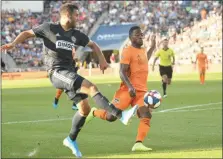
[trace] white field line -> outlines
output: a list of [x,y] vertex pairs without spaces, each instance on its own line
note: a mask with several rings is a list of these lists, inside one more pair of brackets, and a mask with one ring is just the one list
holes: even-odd
[[[155,113],[159,113],[174,112],[178,112],[176,111],[181,112],[178,110],[181,110],[189,108],[203,107],[206,106],[215,105],[222,104],[222,102],[217,102],[215,103],[200,104],[198,105],[190,105],[182,107],[167,109],[155,112],[153,112],[153,114]],[[59,118],[55,119],[51,119],[39,120],[23,121],[16,121],[8,122],[0,123],[3,125],[17,124],[28,123],[37,123],[44,122],[59,121],[66,120],[70,120],[73,118]],[[197,108],[197,111],[200,111],[201,109],[198,110]],[[186,110],[189,111],[194,111],[192,110]]]
[[23,121],[19,121],[7,122],[1,123],[4,124],[14,124],[29,123],[36,123],[43,122],[58,121],[66,120],[70,120],[73,118],[60,118],[56,119],[53,119],[39,120]]
[[215,105],[222,104],[222,102],[218,102],[214,103],[211,103],[203,104],[191,105],[182,107],[167,109],[159,111],[160,112],[167,112],[172,111],[185,109],[190,108],[194,108],[206,106]]
[[[174,113],[177,112],[175,113],[182,112],[191,112],[198,111],[211,110],[219,110],[223,108],[207,108],[205,109],[194,109],[190,110],[192,109],[186,110],[180,110],[172,111],[167,111],[169,112]],[[164,112],[153,112],[156,113],[166,113]]]
[[27,156],[30,157],[31,157],[37,154],[38,150],[38,148],[35,148],[33,151],[29,152]]

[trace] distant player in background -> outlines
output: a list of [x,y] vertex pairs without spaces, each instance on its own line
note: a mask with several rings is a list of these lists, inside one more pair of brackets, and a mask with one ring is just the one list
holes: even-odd
[[162,78],[163,96],[164,98],[167,97],[167,91],[166,93],[167,85],[171,84],[172,75],[173,71],[173,66],[175,63],[175,56],[174,51],[170,48],[168,46],[168,41],[170,41],[166,38],[162,38],[163,48],[159,50],[155,53],[155,57],[156,56],[153,63],[152,69],[154,72],[154,67],[157,60],[160,58],[160,63],[159,68],[160,74]]
[[205,50],[203,49],[205,48],[201,47],[201,52],[197,54],[195,64],[195,68],[196,70],[197,60],[198,62],[199,71],[200,79],[200,84],[204,84],[205,82],[205,77],[206,69],[208,69],[208,61],[206,53],[205,55],[203,51]]
[[[123,49],[122,55],[120,63],[120,71],[119,71],[122,82],[119,89],[117,90],[115,94],[112,102],[118,109],[125,110],[130,106],[138,105],[139,107],[137,111],[137,114],[140,120],[136,141],[132,148],[132,151],[149,151],[153,149],[144,146],[142,143],[146,137],[150,129],[150,121],[152,116],[151,113],[151,108],[146,107],[144,104],[144,96],[148,89],[147,88],[148,66],[148,62],[155,48],[156,44],[156,39],[154,34],[151,38],[151,45],[150,49],[146,50],[146,48],[142,47],[143,41],[144,36],[139,26],[133,26],[129,31],[129,36],[131,44]],[[86,124],[95,117],[112,122],[118,119],[117,118],[104,109],[100,109],[92,108],[86,120]]]

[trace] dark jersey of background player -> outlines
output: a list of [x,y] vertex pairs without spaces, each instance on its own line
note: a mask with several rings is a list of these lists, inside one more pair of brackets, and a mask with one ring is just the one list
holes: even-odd
[[72,54],[72,49],[76,46],[81,46],[85,47],[89,42],[89,38],[83,33],[78,30],[74,29],[71,29],[67,31],[65,31],[62,27],[60,23],[54,24],[56,23],[45,23],[33,29],[33,31],[37,37],[43,38],[44,42],[44,47],[43,51],[44,57],[44,62],[48,70],[58,68],[73,69],[74,65],[74,62]]

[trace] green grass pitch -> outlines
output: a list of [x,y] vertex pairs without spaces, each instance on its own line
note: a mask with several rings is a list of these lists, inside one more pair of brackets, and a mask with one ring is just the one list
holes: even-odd
[[[110,123],[97,119],[95,119],[83,128],[78,139],[79,147],[84,157],[101,157],[105,158],[110,157],[116,158],[120,157],[131,158],[152,158],[156,157],[175,158],[190,157],[215,158],[222,158],[222,73],[208,73],[207,78],[206,85],[199,85],[198,74],[175,75],[172,84],[168,89],[168,98],[164,99],[161,106],[154,112],[151,122],[151,128],[147,138],[145,139],[144,144],[149,147],[153,148],[153,151],[142,153],[132,153],[131,149],[134,143],[138,126],[139,120],[135,117],[129,126],[124,126],[118,120],[114,123]],[[36,158],[69,158],[73,157],[70,150],[64,147],[62,144],[63,139],[68,135],[71,124],[71,119],[74,113],[71,109],[72,102],[68,100],[65,94],[62,95],[58,109],[53,109],[52,103],[55,94],[55,90],[51,85],[47,79],[41,79],[39,80],[7,81],[2,81],[2,157],[5,158],[31,157]],[[103,76],[103,78],[90,78],[91,81],[95,82],[102,93],[110,99],[112,99],[114,92],[119,86],[119,77],[109,77]],[[148,89],[155,89],[162,92],[159,75],[149,77]],[[95,106],[91,99],[90,100],[91,106]]]

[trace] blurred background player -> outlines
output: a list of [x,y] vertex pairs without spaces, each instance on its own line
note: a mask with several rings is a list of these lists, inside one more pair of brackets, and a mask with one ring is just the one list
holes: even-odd
[[[63,90],[61,89],[56,89],[56,95],[54,99],[53,106],[55,109],[59,106],[58,105],[59,99],[63,92]],[[72,107],[73,110],[78,110],[78,108],[76,104],[74,103],[76,102],[73,102]]]
[[196,70],[197,60],[198,62],[198,66],[200,78],[200,84],[204,84],[205,82],[205,77],[206,69],[208,69],[208,61],[207,56],[204,52],[204,48],[202,46],[201,49],[200,53],[197,54],[195,64],[195,68]]
[[[149,131],[150,127],[150,121],[152,116],[150,108],[144,106],[144,95],[147,91],[148,64],[148,60],[149,60],[155,48],[156,44],[156,39],[154,34],[151,38],[151,45],[150,49],[146,52],[146,48],[142,48],[144,36],[139,26],[133,26],[129,31],[129,36],[131,44],[123,49],[122,56],[120,63],[120,69],[119,71],[122,82],[119,89],[115,93],[112,103],[118,108],[122,110],[128,109],[129,105],[133,106],[137,105],[139,106],[137,114],[140,119],[139,127],[138,128],[138,132],[134,146],[132,147],[132,151],[148,151],[153,149],[147,147],[142,144]],[[87,124],[92,118],[96,117],[112,122],[118,119],[105,110],[101,109],[92,108],[91,111],[86,120]]]
[[76,25],[79,18],[79,11],[78,7],[74,4],[70,3],[66,3],[61,6],[60,11],[60,19],[59,23],[53,23],[47,22],[40,25],[32,29],[21,32],[15,39],[13,42],[1,46],[0,51],[8,50],[13,48],[17,45],[23,42],[29,38],[38,37],[44,39],[44,52],[45,64],[47,67],[48,75],[52,84],[55,88],[60,89],[66,90],[66,93],[70,99],[74,101],[78,106],[79,110],[74,114],[72,121],[72,126],[69,134],[63,141],[63,145],[69,148],[76,157],[82,157],[82,154],[79,149],[76,140],[79,133],[85,122],[86,118],[90,111],[90,106],[88,102],[88,95],[93,98],[94,101],[97,105],[106,110],[118,118],[123,124],[127,125],[130,119],[135,113],[138,107],[136,106],[129,110],[123,111],[117,108],[111,103],[109,102],[107,98],[103,96],[95,85],[86,79],[76,73],[73,68],[73,62],[72,49],[76,46],[87,46],[91,48],[93,52],[97,54],[99,61],[100,68],[103,72],[106,68],[107,70],[108,65],[102,52],[98,45],[95,42],[91,41],[87,35],[76,29]]
[[167,85],[171,84],[172,75],[173,71],[173,66],[175,63],[175,56],[174,51],[170,48],[168,46],[168,40],[165,36],[162,40],[163,46],[163,48],[159,50],[155,53],[155,58],[153,62],[152,71],[154,71],[154,67],[157,60],[160,59],[159,69],[161,77],[162,77],[162,81],[163,95],[164,98],[167,97],[167,91],[166,93]]

